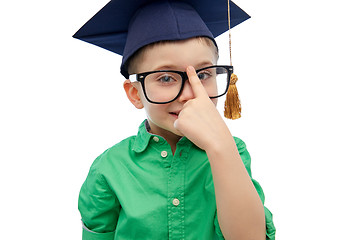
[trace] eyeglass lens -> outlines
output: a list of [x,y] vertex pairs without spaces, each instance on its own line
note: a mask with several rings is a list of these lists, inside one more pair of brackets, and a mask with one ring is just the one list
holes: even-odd
[[[172,72],[156,72],[150,74],[145,77],[144,82],[145,91],[148,99],[154,102],[159,102],[159,103],[172,101],[176,98],[181,90],[182,82],[182,77],[180,74]],[[197,74],[209,96],[210,97],[217,97],[226,93],[228,82],[228,72],[226,68],[222,67],[211,67],[200,71]]]

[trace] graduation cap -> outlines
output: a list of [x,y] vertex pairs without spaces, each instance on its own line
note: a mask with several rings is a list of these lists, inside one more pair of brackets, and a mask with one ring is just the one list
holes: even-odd
[[[149,44],[166,40],[181,40],[203,36],[212,39],[216,45],[214,38],[251,17],[232,2],[228,0],[160,0],[156,1],[152,0],[112,0],[106,5],[72,36],[73,37],[98,46],[123,56],[121,67],[121,72],[124,77],[128,79],[129,75],[127,68],[127,62],[134,53],[141,48]],[[232,80],[230,86],[229,92],[234,92],[234,88],[236,80]],[[235,118],[226,113],[226,109],[232,109],[225,102],[225,116],[228,115],[233,119]],[[232,93],[230,99],[238,98],[237,93]]]

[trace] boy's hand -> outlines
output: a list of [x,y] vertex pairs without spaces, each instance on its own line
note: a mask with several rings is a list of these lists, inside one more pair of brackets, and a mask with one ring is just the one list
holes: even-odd
[[200,148],[206,151],[212,149],[228,142],[230,137],[232,141],[231,133],[217,110],[215,105],[209,97],[206,91],[198,77],[195,70],[191,65],[187,69],[187,73],[195,98],[187,101],[184,105],[177,119],[174,123],[174,127],[178,130],[191,141]]

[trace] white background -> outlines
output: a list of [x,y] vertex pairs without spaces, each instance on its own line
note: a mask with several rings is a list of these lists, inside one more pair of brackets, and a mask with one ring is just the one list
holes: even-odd
[[[232,30],[233,40],[233,63],[240,80],[238,85],[243,107],[243,116],[240,120],[228,122],[233,134],[241,138],[246,142],[252,158],[253,175],[263,186],[266,196],[266,205],[272,210],[277,230],[277,239],[359,239],[359,175],[359,118],[360,42],[359,29],[360,17],[355,0],[334,1],[330,0],[271,0],[242,0],[236,2],[251,15],[251,19]],[[71,38],[72,34],[105,4],[106,0],[24,1],[1,1],[0,6],[0,69],[0,161],[0,239],[81,239],[80,215],[77,210],[78,192],[92,162],[102,151],[128,136],[136,134],[138,126],[145,116],[143,112],[135,109],[126,99],[122,86],[123,79],[119,72],[121,57],[96,47]],[[222,56],[220,63],[228,64],[227,35],[219,37],[218,42]]]

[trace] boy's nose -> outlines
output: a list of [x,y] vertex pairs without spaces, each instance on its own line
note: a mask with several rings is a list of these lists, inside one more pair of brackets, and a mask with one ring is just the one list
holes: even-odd
[[195,98],[195,96],[192,89],[190,82],[187,79],[184,84],[184,87],[179,97],[178,98],[180,102],[187,101]]

